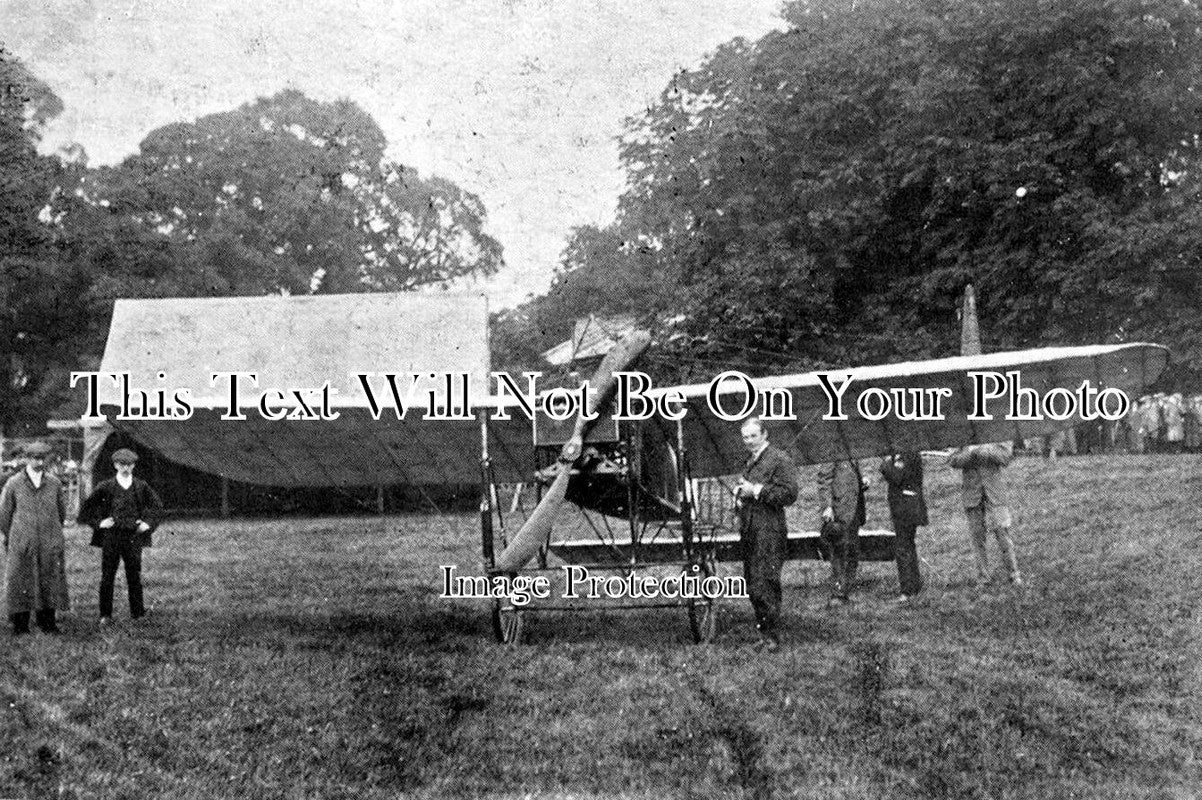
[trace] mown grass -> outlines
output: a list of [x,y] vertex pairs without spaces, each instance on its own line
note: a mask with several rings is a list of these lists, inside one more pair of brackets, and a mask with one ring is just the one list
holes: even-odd
[[[920,604],[899,610],[887,602],[897,590],[893,564],[868,565],[859,601],[850,611],[826,613],[823,566],[791,563],[786,569],[787,646],[775,656],[752,652],[749,609],[737,602],[723,608],[722,636],[714,646],[691,646],[684,612],[674,610],[535,616],[529,645],[508,650],[492,644],[485,604],[438,599],[438,564],[454,563],[469,571],[479,562],[476,521],[470,516],[176,522],[168,525],[147,557],[147,590],[155,608],[148,623],[95,627],[96,554],[77,531],[68,563],[75,609],[58,637],[0,638],[0,797],[211,797],[296,798],[489,797],[1193,798],[1202,778],[1195,756],[1202,741],[1196,607],[1202,594],[1202,458],[1147,456],[1017,461],[1011,481],[1024,489],[1015,527],[1028,586],[1024,594],[969,586],[969,553],[950,470],[929,466],[933,524],[919,534],[929,592]],[[876,486],[870,525],[885,522],[881,487]],[[794,511],[795,524],[814,523],[809,496]]]

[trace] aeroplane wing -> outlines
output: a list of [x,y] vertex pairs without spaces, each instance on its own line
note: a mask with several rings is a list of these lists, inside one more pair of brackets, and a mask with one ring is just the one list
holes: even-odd
[[[1125,393],[1138,391],[1160,375],[1167,363],[1167,350],[1154,344],[1043,349],[960,357],[836,371],[662,388],[645,393],[652,398],[680,397],[685,411],[680,423],[692,478],[726,475],[738,469],[746,457],[738,420],[722,419],[716,407],[735,417],[764,397],[776,396],[774,439],[796,455],[800,464],[863,458],[902,451],[1011,440],[1053,432],[1077,423],[1092,410],[1082,397],[1077,413],[1067,413],[1072,394],[1092,386],[1097,393],[1117,394],[1106,409],[1111,414],[1128,399]],[[551,532],[551,520],[566,496],[562,490],[545,494],[537,510],[495,561],[498,572],[521,570]],[[673,424],[662,416],[654,417],[643,444],[660,451],[675,440]],[[888,413],[882,402],[859,406],[859,395],[894,399]],[[1030,405],[1010,407],[1011,396],[1028,396]],[[1063,402],[1046,406],[1043,399],[1053,393]],[[566,489],[566,474],[561,472],[555,483]],[[1031,419],[1006,419],[1011,413]],[[906,416],[927,418],[904,421]]]
[[[1019,386],[1043,397],[1055,388],[1076,392],[1085,380],[1096,389],[1114,388],[1134,399],[1163,372],[1168,362],[1168,349],[1154,344],[1131,344],[1034,349],[829,371],[825,373],[836,389],[844,377],[850,377],[841,409],[849,419],[841,421],[823,419],[832,408],[818,372],[750,379],[758,393],[785,392],[792,400],[792,419],[766,423],[774,443],[789,450],[799,463],[816,463],[848,458],[864,458],[908,450],[939,449],[973,443],[1011,441],[1048,434],[1082,422],[1079,413],[1062,420],[1045,417],[1035,420],[1005,419],[1011,395],[1003,381],[1002,396],[990,400],[985,408],[993,414],[992,420],[970,420],[972,373],[1018,373]],[[687,413],[682,422],[693,477],[708,477],[731,473],[746,459],[738,424],[715,417],[707,398],[710,383],[650,390],[651,397],[676,390],[686,398]],[[869,388],[885,390],[950,390],[941,403],[941,418],[923,421],[900,421],[899,409],[879,420],[866,419],[856,408],[857,395]],[[747,393],[741,383],[726,380],[718,388],[723,409],[739,410]],[[871,402],[867,411],[875,414],[880,407]],[[1058,402],[1052,410],[1059,414],[1063,409]]]

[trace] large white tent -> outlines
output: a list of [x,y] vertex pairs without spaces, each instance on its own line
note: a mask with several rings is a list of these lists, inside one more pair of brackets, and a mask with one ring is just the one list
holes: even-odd
[[[415,397],[424,402],[426,388],[443,389],[445,375],[467,374],[472,397],[484,401],[489,391],[488,313],[486,299],[479,294],[446,292],[433,294],[364,294],[331,296],[118,300],[98,380],[100,404],[113,426],[176,463],[246,483],[285,487],[333,487],[470,483],[479,480],[477,457],[465,460],[462,453],[480,453],[481,429],[477,420],[435,422],[421,418],[425,403],[403,421],[395,419],[385,373],[422,376]],[[194,411],[189,419],[117,419],[124,391],[108,374],[128,374],[128,384],[155,400],[161,388],[169,400],[177,389],[187,388]],[[254,405],[261,390],[272,387],[271,409],[295,409],[298,404],[289,389],[310,390],[329,384],[330,409],[339,416],[334,420],[266,420]],[[493,424],[497,469],[513,480],[531,468],[529,424]],[[229,402],[229,382],[212,374],[255,373],[258,386],[243,377],[241,394],[246,419],[221,419]],[[358,374],[375,374],[376,399],[385,409],[376,420]],[[87,449],[94,464],[108,430],[98,428]],[[305,400],[316,406],[316,392],[306,391]]]

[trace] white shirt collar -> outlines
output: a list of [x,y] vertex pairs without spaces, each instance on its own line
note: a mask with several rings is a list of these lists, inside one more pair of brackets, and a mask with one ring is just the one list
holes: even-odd
[[25,471],[31,482],[34,485],[35,489],[40,489],[41,484],[45,474],[44,470],[40,472],[36,472],[31,469],[29,465],[26,465]]
[[115,475],[116,481],[122,488],[128,490],[132,486],[133,480],[133,476],[132,474],[125,478],[118,473]]
[[769,442],[765,441],[760,447],[751,454],[749,460],[753,462],[759,458],[767,448],[769,446]]

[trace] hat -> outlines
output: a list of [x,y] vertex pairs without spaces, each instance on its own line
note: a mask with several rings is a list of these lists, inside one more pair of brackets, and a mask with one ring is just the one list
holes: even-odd
[[130,464],[134,464],[138,459],[137,453],[127,448],[122,448],[115,451],[112,456],[113,463]]
[[51,454],[52,448],[44,442],[38,441],[34,441],[23,448],[24,455],[31,457],[46,457]]

